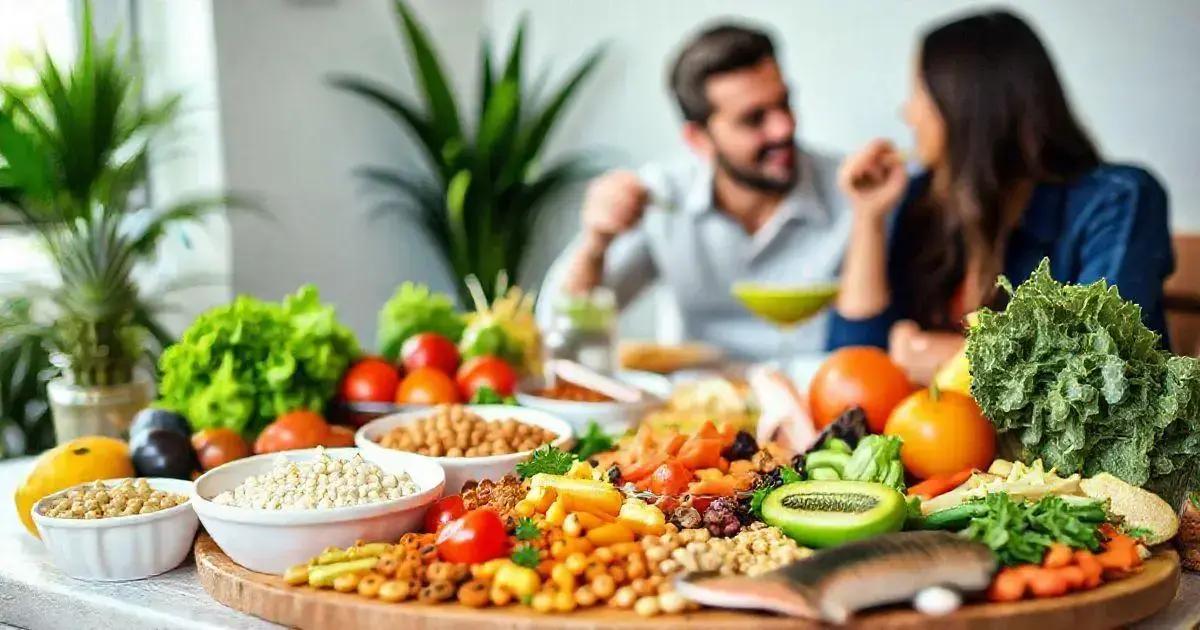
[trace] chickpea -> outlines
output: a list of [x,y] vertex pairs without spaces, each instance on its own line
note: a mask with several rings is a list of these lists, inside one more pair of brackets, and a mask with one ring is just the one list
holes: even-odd
[[611,575],[604,574],[594,577],[591,582],[591,588],[594,593],[599,599],[606,600],[612,597],[616,589],[615,582]]
[[616,590],[609,602],[613,605],[619,608],[631,608],[637,600],[637,595],[633,589],[627,586],[625,586]]

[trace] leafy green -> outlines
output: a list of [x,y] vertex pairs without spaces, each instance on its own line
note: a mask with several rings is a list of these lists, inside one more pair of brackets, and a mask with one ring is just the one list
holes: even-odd
[[470,399],[469,404],[490,404],[517,405],[516,399],[512,396],[502,396],[489,386],[482,386],[475,391],[474,395]]
[[757,488],[751,494],[749,505],[749,512],[756,520],[762,520],[762,505],[766,498],[775,487],[763,485]]
[[587,460],[596,454],[613,450],[615,443],[613,437],[605,433],[595,421],[589,421],[584,433],[578,440],[572,452],[581,460]]
[[782,466],[779,468],[781,483],[786,484],[796,482],[805,480],[804,479],[803,475],[794,468],[787,466]]
[[1153,530],[1143,527],[1134,527],[1130,528],[1125,528],[1124,533],[1133,538],[1140,540],[1146,540],[1154,538],[1156,534]]
[[530,517],[523,517],[518,520],[514,530],[514,536],[519,540],[524,541],[535,540],[541,537],[541,531],[536,522]]
[[161,406],[184,414],[196,430],[223,426],[248,435],[256,434],[279,415],[299,408],[320,411],[332,396],[343,373],[359,350],[353,333],[337,321],[333,306],[322,304],[316,288],[306,285],[278,305],[242,295],[229,305],[213,309],[199,316],[178,342],[167,349],[159,361],[162,374],[160,389]]
[[577,461],[575,455],[561,450],[548,444],[542,447],[535,449],[528,460],[517,464],[515,469],[520,478],[527,479],[539,473],[562,475],[569,471],[572,465]]
[[398,359],[404,341],[416,334],[424,332],[438,333],[456,343],[461,337],[465,324],[461,316],[455,312],[454,304],[447,295],[431,292],[427,286],[406,282],[398,287],[394,295],[385,303],[378,316],[378,344],[382,355],[392,362]]
[[1095,551],[1100,550],[1099,523],[1081,518],[1079,510],[1073,508],[1060,497],[1052,495],[1044,497],[1034,504],[1011,499],[1007,493],[994,493],[982,498],[983,514],[972,518],[962,533],[966,538],[985,544],[994,551],[1002,564],[1008,566],[1019,564],[1041,564],[1047,549],[1052,543],[1062,543],[1074,548],[1081,548]]
[[541,560],[540,553],[537,549],[530,544],[526,543],[515,548],[511,555],[511,559],[515,564],[532,569],[537,567]]
[[1079,472],[1088,477],[1106,471],[1133,485],[1149,487],[1175,506],[1200,477],[1200,360],[1171,355],[1161,349],[1159,336],[1142,325],[1140,307],[1121,298],[1116,288],[1101,280],[1089,285],[1063,285],[1052,279],[1045,259],[1026,282],[1014,291],[1005,278],[1000,283],[1012,296],[1007,308],[999,313],[984,308],[969,333],[967,351],[972,377],[971,393],[1004,437],[1019,444],[1021,460],[1041,459],[1064,474]]

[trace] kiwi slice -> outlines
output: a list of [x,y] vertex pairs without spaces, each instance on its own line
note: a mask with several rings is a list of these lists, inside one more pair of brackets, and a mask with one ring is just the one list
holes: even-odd
[[763,519],[767,524],[775,526],[802,545],[818,548],[830,547],[850,541],[899,530],[903,525],[906,515],[905,500],[899,492],[885,485],[869,482],[834,480],[814,481],[792,482],[777,488],[766,497],[762,506]]

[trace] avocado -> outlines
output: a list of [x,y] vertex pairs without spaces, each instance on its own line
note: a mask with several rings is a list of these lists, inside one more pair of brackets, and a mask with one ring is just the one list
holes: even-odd
[[802,545],[817,548],[829,547],[876,535],[900,530],[906,518],[905,500],[899,492],[881,483],[835,480],[811,480],[791,483],[781,486],[770,493],[763,502],[762,509],[763,520],[770,525],[775,526]]

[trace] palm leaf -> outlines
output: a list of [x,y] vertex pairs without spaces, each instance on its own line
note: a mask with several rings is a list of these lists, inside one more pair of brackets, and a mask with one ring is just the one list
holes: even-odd
[[376,84],[362,79],[348,76],[336,76],[331,79],[331,84],[335,87],[361,96],[380,107],[401,121],[417,138],[426,150],[426,155],[432,167],[440,173],[447,181],[452,174],[444,172],[443,162],[438,159],[445,145],[434,125],[403,98],[390,92]]
[[457,106],[436,52],[431,45],[425,32],[404,1],[398,0],[395,4],[403,26],[410,52],[410,56],[416,67],[420,85],[425,99],[427,112],[440,145],[444,146],[450,139],[461,137],[462,133]]
[[246,202],[237,200],[233,197],[226,195],[214,197],[200,197],[182,201],[156,213],[137,231],[128,237],[130,250],[138,255],[147,256],[153,254],[166,229],[174,224],[193,222],[212,212],[234,206],[251,207]]

